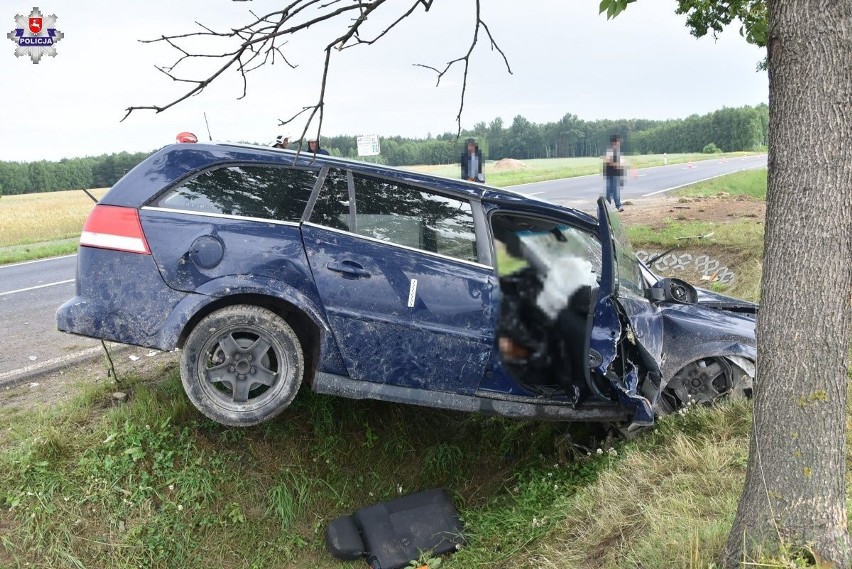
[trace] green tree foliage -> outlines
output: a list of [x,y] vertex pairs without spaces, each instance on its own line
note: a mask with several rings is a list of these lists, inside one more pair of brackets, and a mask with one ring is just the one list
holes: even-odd
[[[702,37],[709,32],[715,36],[731,23],[737,21],[741,23],[740,32],[748,42],[760,46],[765,46],[768,32],[768,17],[766,0],[678,0],[676,14],[687,15],[687,26],[695,37]],[[636,0],[601,0],[599,7],[600,13],[606,12],[608,19],[614,18]]]
[[[540,124],[532,122],[518,114],[507,128],[500,116],[489,123],[479,122],[470,130],[463,130],[458,141],[452,132],[424,139],[413,139],[396,136],[381,139],[382,156],[389,165],[443,164],[456,162],[468,137],[475,138],[486,158],[494,160],[505,158],[526,159],[600,156],[604,153],[611,135],[619,134],[624,141],[624,152],[635,154],[701,152],[711,141],[724,151],[749,151],[766,148],[768,133],[768,106],[763,104],[754,107],[726,108],[705,115],[664,121],[631,119],[584,121],[569,112],[558,121]],[[327,137],[323,145],[330,150],[339,148],[342,156],[357,157],[354,135]]]
[[122,152],[117,154],[71,159],[63,159],[57,162],[41,161],[26,163],[0,161],[0,186],[6,195],[104,187],[110,187],[127,172],[147,157],[150,153],[133,153]]

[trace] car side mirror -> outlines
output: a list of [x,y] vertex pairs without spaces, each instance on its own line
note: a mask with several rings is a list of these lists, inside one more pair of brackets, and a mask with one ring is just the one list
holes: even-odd
[[688,283],[679,279],[673,278],[665,278],[660,280],[651,287],[646,289],[646,298],[654,303],[671,302],[682,304],[694,304],[698,302],[698,297],[696,289]]

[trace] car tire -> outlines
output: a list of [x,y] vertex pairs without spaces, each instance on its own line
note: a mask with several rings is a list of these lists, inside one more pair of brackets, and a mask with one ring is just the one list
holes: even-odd
[[181,357],[181,379],[186,393],[193,405],[207,417],[219,423],[231,426],[250,426],[269,420],[284,410],[294,399],[302,380],[304,369],[303,352],[297,335],[285,320],[270,310],[256,306],[234,305],[209,314],[198,323],[187,337]]
[[690,363],[676,373],[663,391],[657,403],[657,411],[662,414],[668,414],[690,405],[710,405],[717,400],[725,398],[751,398],[752,380],[749,374],[738,362],[753,368],[753,362],[733,356],[729,358],[723,357],[708,357]]

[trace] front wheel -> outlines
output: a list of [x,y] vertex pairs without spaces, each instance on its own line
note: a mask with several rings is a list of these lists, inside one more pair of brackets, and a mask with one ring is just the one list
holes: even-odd
[[291,403],[299,388],[304,370],[303,352],[297,335],[286,321],[271,311],[260,307],[244,305],[235,305],[218,310],[203,318],[187,337],[181,359],[181,378],[186,393],[193,405],[206,416],[219,423],[231,426],[251,426],[270,419],[280,413]]
[[708,357],[688,364],[675,375],[662,392],[657,404],[658,410],[666,414],[690,405],[709,405],[724,397],[751,397],[752,388],[753,364],[743,358],[732,356],[730,357]]

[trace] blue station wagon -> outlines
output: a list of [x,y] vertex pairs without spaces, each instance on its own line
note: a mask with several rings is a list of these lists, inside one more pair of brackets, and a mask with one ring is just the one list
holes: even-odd
[[615,422],[629,428],[652,424],[655,417],[694,403],[705,404],[727,394],[748,395],[754,373],[756,306],[655,275],[635,257],[616,213],[599,199],[596,217],[501,189],[351,160],[238,144],[175,144],[159,150],[123,177],[95,206],[84,227],[79,248],[75,296],[56,312],[59,331],[162,350],[181,350],[181,381],[190,400],[206,416],[225,425],[247,426],[271,419],[289,405],[303,383],[320,393],[543,420]]

